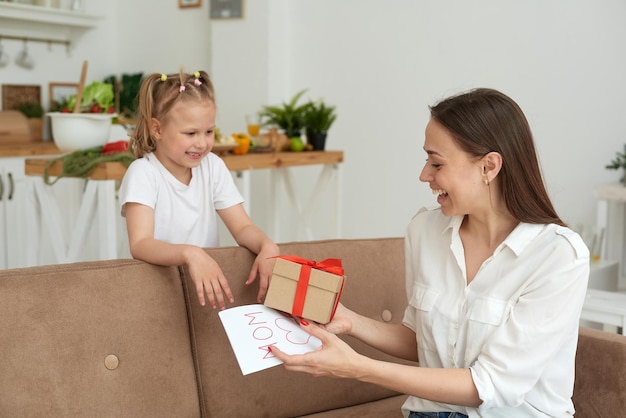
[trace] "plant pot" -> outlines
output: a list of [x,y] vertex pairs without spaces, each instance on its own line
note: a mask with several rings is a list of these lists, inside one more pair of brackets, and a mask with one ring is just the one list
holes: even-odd
[[286,134],[288,138],[301,137],[302,135],[302,134],[301,130],[293,130],[289,131],[285,130],[285,134]]
[[325,148],[325,144],[327,136],[327,132],[307,131],[307,142],[313,146],[313,150],[319,151],[323,151]]

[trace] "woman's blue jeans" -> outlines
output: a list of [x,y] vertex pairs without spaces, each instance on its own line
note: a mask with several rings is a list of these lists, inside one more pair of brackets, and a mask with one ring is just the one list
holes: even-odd
[[409,418],[468,418],[468,416],[464,414],[456,412],[412,412],[409,414]]

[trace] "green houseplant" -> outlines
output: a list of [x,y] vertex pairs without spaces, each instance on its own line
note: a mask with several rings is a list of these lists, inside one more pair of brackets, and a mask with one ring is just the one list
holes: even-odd
[[326,104],[321,99],[316,102],[310,101],[305,108],[304,117],[304,124],[308,143],[312,145],[314,150],[324,150],[328,131],[337,118],[337,115],[335,111],[335,106],[330,106]]
[[605,166],[606,169],[615,170],[621,170],[625,173],[621,180],[626,187],[626,145],[624,152],[616,152],[616,156],[609,164]]
[[31,137],[33,141],[38,141],[42,140],[43,132],[43,120],[44,110],[42,106],[38,103],[32,102],[24,102],[17,106],[16,109],[25,115],[28,119],[30,129],[31,133]]
[[114,74],[104,79],[104,82],[114,86],[115,100],[115,106],[121,118],[132,120],[135,118],[138,105],[138,94],[141,83],[143,79],[143,72],[129,74],[123,73],[119,79]]
[[275,126],[283,130],[288,138],[299,137],[302,135],[302,131],[304,127],[304,114],[308,104],[297,104],[302,96],[307,90],[305,88],[294,95],[289,102],[274,106],[271,105],[263,106],[259,114],[262,119],[263,126]]

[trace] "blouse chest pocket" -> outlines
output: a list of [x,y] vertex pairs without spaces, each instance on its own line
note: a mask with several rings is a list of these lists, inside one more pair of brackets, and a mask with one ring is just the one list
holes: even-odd
[[432,331],[434,319],[433,314],[433,310],[440,295],[440,292],[426,286],[416,284],[413,290],[413,294],[409,302],[410,306],[415,309],[416,331],[416,335],[419,347],[423,349],[427,349],[432,351],[436,350],[435,342]]
[[492,298],[479,298],[472,304],[469,317],[469,320],[490,325],[500,325],[508,310],[509,302],[508,300],[503,300]]
[[439,291],[433,289],[426,286],[420,284],[416,284],[414,288],[412,297],[410,301],[411,306],[420,311],[428,312],[431,311],[434,306],[439,295]]
[[469,315],[467,343],[466,359],[475,359],[478,355],[482,347],[491,334],[501,325],[505,322],[509,315],[512,305],[508,300],[504,300],[486,297],[488,298],[479,298],[472,303]]

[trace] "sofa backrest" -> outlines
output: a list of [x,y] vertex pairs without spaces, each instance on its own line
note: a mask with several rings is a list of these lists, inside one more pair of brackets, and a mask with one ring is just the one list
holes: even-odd
[[[216,311],[199,305],[186,269],[183,272],[188,290],[193,347],[197,362],[203,417],[220,417],[246,415],[275,418],[299,416],[390,397],[397,393],[373,385],[346,379],[316,378],[300,373],[289,372],[280,366],[243,376]],[[396,322],[401,322],[406,302],[404,279],[404,266],[403,243],[401,238],[363,240],[338,240],[281,244],[281,254],[298,256],[318,261],[328,258],[342,258],[347,279],[341,300],[346,306],[371,317]],[[228,279],[235,298],[235,305],[254,304],[259,286],[256,282],[250,286],[244,285],[254,258],[253,254],[242,248],[229,247],[208,250],[210,255],[217,261]],[[351,338],[349,341],[357,351],[369,356],[382,359],[391,359]]]
[[626,410],[626,336],[606,332],[581,326],[579,333],[579,340],[576,357],[576,373],[573,398],[576,413],[576,417],[587,418],[604,418],[619,415]]
[[0,317],[2,321],[0,340],[0,416],[7,417],[198,417],[200,409],[189,337],[189,327],[180,276],[177,268],[158,267],[132,260],[107,261],[57,265],[0,271]]
[[[112,260],[0,271],[0,416],[59,417],[63,416],[134,417],[221,417],[245,415],[274,418],[300,416],[391,397],[396,393],[373,385],[344,379],[318,378],[286,371],[280,366],[245,376],[241,373],[216,311],[199,305],[186,269],[160,267],[133,260]],[[342,303],[369,317],[396,322],[401,321],[405,305],[403,242],[401,238],[362,240],[338,240],[282,244],[280,252],[318,261],[328,258],[342,258],[347,276]],[[605,417],[626,409],[626,337],[581,327],[576,362],[576,379],[573,398],[577,416],[588,418]],[[221,266],[229,281],[238,305],[255,303],[259,284],[244,285],[255,256],[244,248],[227,247],[207,250]],[[346,339],[355,349],[367,356],[395,361],[352,339]]]

